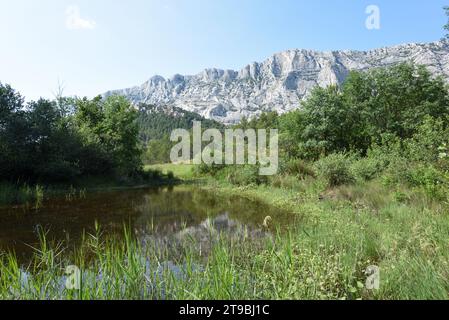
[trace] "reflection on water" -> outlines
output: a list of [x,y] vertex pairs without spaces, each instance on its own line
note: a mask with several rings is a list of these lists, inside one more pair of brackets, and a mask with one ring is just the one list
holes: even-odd
[[38,247],[38,227],[47,230],[49,239],[77,245],[83,233],[94,233],[95,222],[99,223],[106,234],[121,235],[125,226],[129,227],[143,243],[150,241],[157,242],[182,241],[185,237],[193,238],[206,248],[217,234],[225,233],[238,239],[246,237],[260,238],[266,235],[261,226],[266,216],[272,216],[277,224],[281,224],[288,216],[285,212],[281,212],[263,204],[238,197],[229,197],[219,196],[191,186],[178,186],[180,187],[118,191],[88,194],[84,198],[68,200],[64,197],[47,200],[39,210],[19,208],[0,208],[0,250],[14,250],[19,257],[28,257],[32,252],[31,246]]
[[[144,232],[139,237],[144,246],[148,245],[150,246],[155,244],[161,247],[173,249],[182,249],[187,242],[195,245],[201,255],[208,255],[213,244],[217,242],[222,237],[234,242],[239,241],[243,241],[248,239],[255,240],[260,240],[271,236],[269,233],[258,225],[248,224],[244,224],[236,220],[232,220],[227,212],[217,217],[207,219],[197,225],[182,228],[178,231],[172,233]],[[171,255],[176,255],[175,251],[171,251]]]

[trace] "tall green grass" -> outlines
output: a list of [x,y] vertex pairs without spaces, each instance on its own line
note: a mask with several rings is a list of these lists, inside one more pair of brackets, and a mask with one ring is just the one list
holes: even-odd
[[[237,187],[222,181],[213,181],[203,187],[218,193],[235,194],[252,199],[259,199],[273,206],[289,210],[299,219],[292,227],[289,235],[279,234],[276,243],[276,250],[262,252],[257,257],[258,265],[250,273],[257,278],[258,291],[263,293],[264,298],[289,299],[449,299],[449,252],[448,248],[449,222],[449,207],[421,190],[410,189],[404,186],[384,186],[381,179],[328,188],[326,181],[310,179],[296,179],[291,177],[269,185]],[[364,286],[367,276],[364,272],[372,265],[380,267],[380,290],[367,290]]]
[[[449,299],[447,237],[449,226],[444,217],[435,215],[423,216],[419,210],[411,211],[407,207],[395,205],[383,208],[374,219],[369,211],[356,212],[340,203],[326,202],[323,207],[303,206],[301,210],[307,211],[307,219],[287,232],[273,231],[273,235],[260,242],[236,240],[223,235],[213,244],[210,252],[201,251],[193,240],[185,240],[174,255],[170,247],[158,247],[153,244],[142,245],[126,230],[121,240],[102,235],[99,226],[95,234],[85,236],[81,246],[70,251],[61,244],[52,243],[42,236],[40,246],[29,264],[21,266],[13,254],[3,253],[0,257],[0,299],[229,299]],[[65,269],[71,265],[76,265],[81,269],[82,280],[79,289],[70,290],[65,287]],[[372,265],[379,266],[381,273],[380,290],[368,290],[365,286],[366,279],[365,270]]]
[[[129,231],[125,231],[123,240],[104,236],[98,226],[95,234],[85,236],[81,246],[71,250],[62,244],[50,243],[43,234],[40,246],[31,262],[22,267],[14,255],[7,253],[0,254],[0,298],[5,299],[449,299],[449,261],[448,238],[449,232],[448,205],[424,191],[397,184],[385,184],[382,178],[366,181],[358,179],[351,184],[330,188],[326,180],[321,178],[284,176],[272,179],[272,185],[252,185],[237,187],[225,181],[210,180],[202,187],[217,193],[240,196],[260,200],[280,209],[291,211],[292,217],[289,231],[272,229],[272,236],[260,242],[228,238],[223,235],[212,246],[211,251],[206,253],[192,240],[185,241],[180,248],[160,247],[150,243],[144,246],[135,240]],[[78,265],[83,276],[79,290],[67,290],[64,285],[66,266]],[[371,265],[380,268],[380,286],[378,290],[366,289],[367,270]]]
[[5,182],[0,182],[0,205],[14,205],[23,204],[38,207],[41,205],[44,197],[44,192],[43,188],[39,185],[35,185],[33,188],[28,185],[23,185],[13,184]]

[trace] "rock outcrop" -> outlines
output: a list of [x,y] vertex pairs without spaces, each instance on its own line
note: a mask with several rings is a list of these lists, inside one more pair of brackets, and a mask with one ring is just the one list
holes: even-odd
[[110,91],[104,95],[118,94],[125,95],[135,104],[142,103],[157,105],[170,105],[197,113],[206,118],[229,124],[238,122],[243,116],[250,118],[264,111],[276,111],[283,113],[300,107],[300,101],[306,97],[315,86],[325,86],[342,83],[351,70],[364,70],[409,61],[427,66],[432,73],[440,75],[449,80],[449,41],[438,41],[426,44],[408,44],[368,51],[342,51],[322,52],[307,50],[290,50],[276,54],[263,62],[249,64],[240,71],[213,69],[206,69],[202,73],[192,76],[175,75],[170,80],[156,75],[140,86],[122,90]]

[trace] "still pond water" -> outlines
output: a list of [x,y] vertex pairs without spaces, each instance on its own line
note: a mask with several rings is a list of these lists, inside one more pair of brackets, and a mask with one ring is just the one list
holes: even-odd
[[68,243],[76,245],[81,239],[83,233],[94,233],[96,221],[105,233],[115,235],[123,234],[124,226],[128,227],[136,237],[154,239],[179,234],[209,232],[211,228],[220,233],[238,233],[244,230],[257,237],[264,233],[262,225],[265,217],[272,216],[275,226],[284,225],[288,222],[289,214],[255,201],[233,196],[229,197],[216,195],[193,186],[178,186],[174,187],[112,191],[93,193],[69,198],[65,196],[45,200],[39,209],[19,207],[0,207],[0,251],[13,250],[19,259],[27,259],[39,245],[39,229],[45,230],[49,239],[53,241]]

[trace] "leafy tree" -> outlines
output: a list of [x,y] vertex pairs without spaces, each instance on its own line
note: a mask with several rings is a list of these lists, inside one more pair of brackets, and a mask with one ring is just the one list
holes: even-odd
[[29,141],[28,134],[28,127],[25,116],[26,114],[23,107],[23,97],[8,85],[3,85],[0,83],[0,168],[0,179],[10,175],[19,178],[20,173],[24,173],[26,158],[25,152]]
[[384,134],[392,134],[401,139],[411,138],[425,117],[444,118],[449,114],[449,97],[447,85],[441,77],[433,78],[430,72],[423,67],[410,64],[400,64],[388,68],[376,69],[366,72],[352,72],[349,76],[341,89],[336,87],[316,88],[304,103],[296,124],[289,123],[289,126],[297,129],[299,133],[295,133],[295,139],[298,139],[296,150],[304,157],[316,158],[323,154],[353,150],[364,154],[373,143],[380,143]]
[[137,122],[138,112],[132,106],[128,100],[122,96],[110,96],[104,102],[104,119],[101,125],[101,136],[106,147],[113,157],[115,166],[119,174],[130,175],[138,174],[141,170],[141,151],[140,142],[138,138],[139,130]]
[[[436,118],[443,117],[449,113],[449,98],[447,85],[441,77],[434,79],[429,71],[424,66],[415,66],[411,64],[401,64],[390,68],[378,69],[364,74],[362,78],[357,81],[367,82],[365,92],[366,98],[362,99],[366,106],[363,116],[367,121],[368,134],[378,141],[381,134],[386,132],[394,134],[401,138],[409,138],[414,134],[426,115]],[[350,90],[346,94],[349,98],[349,104],[361,93]],[[349,78],[347,84],[351,85],[353,78]]]
[[38,179],[58,181],[73,178],[77,172],[76,167],[71,162],[70,156],[73,149],[69,150],[69,144],[67,143],[71,138],[71,134],[64,125],[62,127],[62,115],[57,108],[56,102],[40,99],[39,101],[29,103],[27,108],[29,111],[27,115],[29,126],[29,136],[30,140],[28,162],[34,173],[33,176]]
[[299,110],[297,110],[285,114],[279,117],[279,124],[280,134],[279,141],[281,150],[285,155],[288,159],[296,158],[294,159],[300,158],[304,156],[300,151],[298,147],[298,143],[302,138],[302,134],[306,125],[305,120],[305,113]]
[[75,102],[74,123],[83,147],[80,151],[79,164],[81,171],[87,175],[108,175],[112,174],[113,168],[113,162],[110,155],[108,153],[105,143],[105,138],[102,134],[102,123],[104,120],[103,106],[101,97],[97,97],[91,100],[85,98],[76,100]]
[[87,175],[115,175],[121,177],[129,177],[140,173],[142,167],[140,143],[138,137],[137,112],[125,98],[115,96],[104,100],[100,97],[91,100],[66,98],[60,97],[54,101],[42,99],[24,105],[23,98],[9,86],[0,84],[0,180],[44,183],[70,181],[75,178]]
[[161,139],[151,140],[148,144],[146,153],[144,158],[146,163],[151,164],[159,164],[166,163],[170,162],[170,154],[173,144],[170,140],[168,136]]
[[104,113],[102,100],[101,96],[99,96],[91,100],[85,98],[76,100],[75,115],[76,123],[82,135],[90,142],[104,142],[99,140],[101,133],[101,124],[104,120]]
[[335,86],[331,86],[327,88],[316,88],[309,99],[303,104],[304,110],[304,120],[306,124],[303,131],[302,142],[300,146],[301,150],[306,156],[326,154],[332,150],[345,150],[349,149],[352,141],[351,132],[355,131],[356,122],[354,118],[353,110],[350,105],[344,103],[344,97],[340,94],[339,89]]
[[24,100],[19,93],[18,93],[8,85],[3,85],[0,81],[0,124],[2,125],[2,129],[6,122],[11,116],[13,113],[21,111],[23,107],[23,102]]
[[77,101],[76,106],[75,119],[86,148],[85,155],[86,159],[82,165],[86,168],[92,168],[96,171],[100,170],[104,173],[111,171],[120,176],[132,176],[138,173],[141,169],[141,154],[140,143],[138,137],[139,130],[137,122],[137,112],[125,98],[120,96],[112,96],[103,101],[100,96],[90,100],[85,98]]

